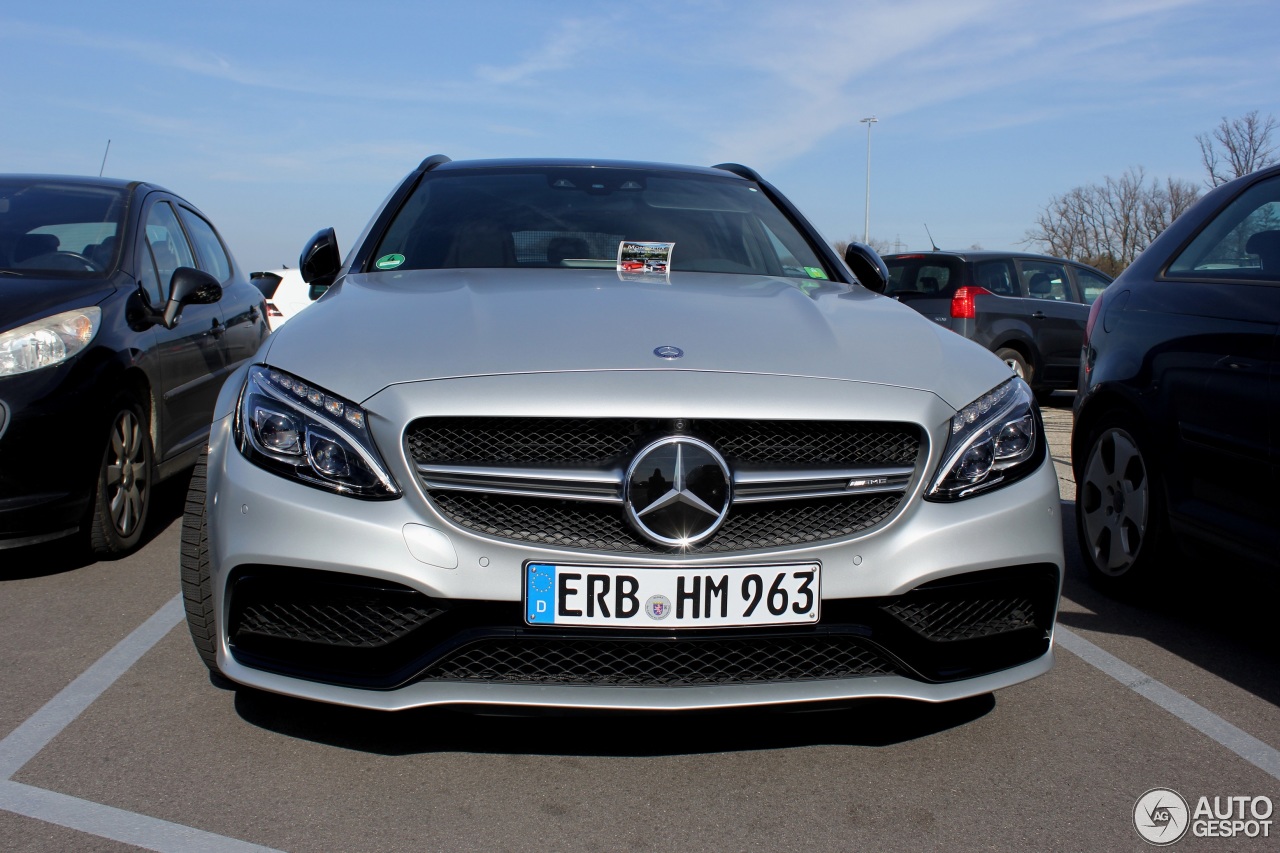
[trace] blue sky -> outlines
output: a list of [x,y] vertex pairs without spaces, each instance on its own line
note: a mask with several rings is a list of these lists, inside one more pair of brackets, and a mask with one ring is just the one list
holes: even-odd
[[69,3],[0,5],[0,171],[97,174],[109,138],[105,175],[157,182],[190,199],[214,220],[245,270],[293,266],[305,240],[331,224],[345,253],[392,186],[429,153],[461,159],[519,156],[579,156],[701,164],[735,161],[751,165],[791,197],[831,241],[862,236],[867,134],[859,119],[872,115],[871,235],[912,248],[928,247],[925,222],[941,247],[1017,248],[1049,197],[1140,165],[1152,176],[1204,181],[1195,136],[1251,110],[1280,117],[1280,5],[1271,0],[913,0],[606,2],[369,2]]

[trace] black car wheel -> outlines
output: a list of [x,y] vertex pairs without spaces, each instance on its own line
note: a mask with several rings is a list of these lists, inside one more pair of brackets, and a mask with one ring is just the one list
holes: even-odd
[[99,469],[89,529],[90,546],[95,555],[102,557],[121,556],[136,547],[141,538],[150,508],[153,479],[152,451],[147,421],[140,405],[130,398],[121,398],[116,405]]
[[207,485],[207,454],[202,454],[196,464],[192,474],[184,511],[180,552],[181,583],[188,626],[194,644],[202,660],[212,673],[219,673],[216,661],[216,628],[208,547],[207,515],[205,508]]
[[1113,415],[1098,424],[1091,432],[1081,481],[1077,484],[1076,517],[1082,556],[1091,578],[1098,586],[1116,593],[1133,593],[1141,582],[1152,576],[1164,554],[1164,529],[1162,488],[1152,464],[1150,445],[1145,432],[1129,418]]

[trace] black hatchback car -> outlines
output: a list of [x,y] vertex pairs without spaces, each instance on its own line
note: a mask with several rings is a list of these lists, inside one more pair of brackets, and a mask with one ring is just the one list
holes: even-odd
[[888,255],[883,258],[891,276],[885,293],[912,307],[939,324],[981,344],[1000,357],[1043,398],[1055,390],[1075,388],[1080,352],[1090,304],[1112,279],[1092,267],[1059,258],[1035,254],[973,250],[962,252],[938,251]]
[[214,401],[225,376],[253,354],[269,331],[262,294],[241,273],[214,227],[193,205],[162,188],[145,183],[74,177],[0,175],[0,550],[83,533],[97,555],[123,554],[137,545],[145,524],[154,483],[191,466],[207,441]]
[[1202,568],[1214,571],[1241,560],[1280,569],[1280,354],[1280,166],[1237,179],[1208,193],[1155,240],[1092,305],[1076,401],[1072,448],[1077,488],[1076,518],[1084,562],[1098,585],[1118,592],[1137,591],[1166,566],[1171,542],[1208,544],[1211,557]]

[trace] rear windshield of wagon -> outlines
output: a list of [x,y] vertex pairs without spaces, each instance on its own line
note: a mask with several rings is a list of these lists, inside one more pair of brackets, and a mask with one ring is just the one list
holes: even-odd
[[930,296],[949,297],[952,289],[963,281],[963,262],[960,258],[934,255],[899,255],[884,258],[889,271],[889,282],[885,292],[891,296],[909,295],[926,297]]
[[652,267],[655,256],[672,271],[751,274],[825,280],[834,276],[803,235],[756,184],[738,178],[614,168],[549,167],[460,170],[427,173],[394,217],[372,256],[371,269],[549,268],[623,269],[622,243],[671,244],[644,259]]

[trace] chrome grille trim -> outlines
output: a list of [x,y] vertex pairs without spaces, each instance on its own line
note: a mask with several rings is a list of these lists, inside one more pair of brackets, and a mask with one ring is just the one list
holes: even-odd
[[[426,489],[469,491],[518,496],[621,504],[623,500],[625,475],[621,469],[527,468],[496,466],[451,466],[420,464],[416,469]],[[733,472],[732,499],[733,504],[822,497],[836,497],[905,492],[915,471],[909,466],[866,466],[826,470],[742,469]]]
[[497,466],[448,466],[421,464],[416,468],[423,485],[430,490],[440,489],[481,492],[519,496],[614,503],[620,504],[623,500],[624,473],[621,468],[599,469],[584,469],[528,468]]

